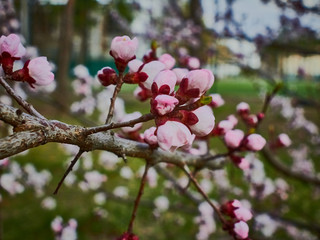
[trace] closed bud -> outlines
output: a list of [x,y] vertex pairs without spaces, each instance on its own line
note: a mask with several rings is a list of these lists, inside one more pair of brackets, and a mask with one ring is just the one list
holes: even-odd
[[118,77],[114,69],[113,69],[109,67],[102,68],[104,69],[99,70],[97,75],[98,79],[103,86],[115,85],[117,82]]
[[135,84],[146,81],[148,77],[148,75],[146,73],[142,72],[136,72],[132,73],[127,73],[124,78],[123,81],[126,83],[131,84]]

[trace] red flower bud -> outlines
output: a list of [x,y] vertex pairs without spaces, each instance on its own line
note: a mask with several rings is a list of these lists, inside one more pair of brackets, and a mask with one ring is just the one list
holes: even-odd
[[103,86],[108,86],[112,84],[115,85],[117,82],[117,76],[116,71],[109,67],[106,67],[98,71],[98,79]]

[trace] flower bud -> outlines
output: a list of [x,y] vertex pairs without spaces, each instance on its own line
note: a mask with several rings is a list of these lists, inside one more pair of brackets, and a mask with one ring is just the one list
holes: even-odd
[[171,70],[176,74],[177,78],[177,84],[181,84],[180,83],[184,77],[188,74],[189,70],[186,68],[175,68]]
[[156,112],[158,114],[162,116],[173,111],[175,107],[179,102],[175,97],[167,95],[158,95],[152,102],[151,107],[152,105],[152,110]]
[[114,69],[113,69],[109,67],[105,67],[98,71],[97,75],[98,79],[103,86],[115,85],[117,82],[118,77],[117,74]]
[[248,136],[246,140],[246,146],[249,150],[254,151],[259,151],[265,146],[266,142],[266,141],[261,135],[257,134],[252,134]]
[[119,59],[127,63],[135,58],[135,53],[137,49],[138,45],[138,40],[137,38],[133,38],[131,41],[130,37],[126,36],[118,36],[114,38],[113,39],[111,43],[111,48],[110,52],[111,56],[115,58],[116,60]]
[[139,240],[139,237],[135,235],[132,233],[124,232],[126,233],[124,233],[118,238],[115,240]]
[[160,147],[164,150],[174,152],[177,148],[182,147],[190,147],[195,137],[185,125],[179,122],[175,121],[167,121],[166,123],[158,127],[157,133],[158,143]]
[[200,68],[200,60],[198,58],[194,57],[189,57],[187,60],[187,64],[190,69],[196,69]]
[[132,73],[127,73],[124,78],[123,81],[126,83],[131,84],[135,84],[146,81],[148,77],[148,75],[146,73],[142,72],[136,72]]
[[238,238],[242,239],[246,239],[248,236],[249,231],[249,227],[248,227],[247,223],[243,222],[244,221],[240,221],[236,223],[235,222],[233,230],[235,234],[236,234]]
[[246,158],[234,155],[232,155],[230,156],[233,163],[239,168],[243,170],[249,169],[250,168],[250,164]]
[[193,113],[197,116],[198,120],[197,124],[191,125],[189,127],[191,130],[196,136],[203,137],[207,135],[213,130],[215,123],[215,118],[212,110],[209,106],[205,105],[205,106],[200,107],[193,111],[191,112]]
[[169,54],[164,54],[159,57],[159,61],[163,63],[164,64],[166,69],[168,69],[168,70],[173,68],[176,62],[176,60]]
[[210,71],[206,69],[202,69],[200,70],[194,70],[189,72],[181,82],[177,94],[176,94],[180,101],[183,103],[187,102],[190,98],[197,98],[203,95],[206,91],[210,89],[214,82],[214,77],[211,71]]
[[241,102],[237,105],[236,109],[237,111],[240,115],[244,114],[248,114],[250,110],[250,106],[245,102]]
[[240,146],[241,142],[242,141],[244,137],[244,133],[243,131],[239,129],[234,129],[236,130],[231,130],[227,131],[224,137],[225,142],[228,147],[231,148],[238,148]]
[[135,53],[137,49],[138,45],[138,39],[136,38],[130,39],[130,37],[126,36],[118,36],[112,39],[111,46],[110,54],[115,60],[116,66],[119,71],[120,72],[124,72],[125,68],[127,65],[127,63],[135,58]]
[[145,88],[149,90],[151,90],[151,87],[153,83],[155,78],[159,72],[165,69],[165,65],[159,61],[153,61],[146,64],[142,67],[141,72],[143,72],[147,74],[148,76],[147,80],[141,83],[140,85],[141,85]]
[[159,94],[164,94],[171,95],[174,90],[174,86],[175,88],[177,78],[173,71],[169,70],[163,70],[158,73],[154,79],[154,81],[152,85],[152,93],[156,95]]
[[287,134],[283,133],[279,135],[277,139],[277,145],[280,147],[286,147],[290,146],[292,142],[291,141],[291,140]]
[[158,145],[158,142],[156,134],[155,136],[156,127],[152,127],[146,130],[145,131],[143,135],[143,138],[145,142],[152,146],[154,146]]
[[220,94],[210,94],[209,96],[213,97],[212,98],[212,100],[210,104],[209,105],[214,108],[220,107],[220,106],[224,105],[225,101],[222,98]]

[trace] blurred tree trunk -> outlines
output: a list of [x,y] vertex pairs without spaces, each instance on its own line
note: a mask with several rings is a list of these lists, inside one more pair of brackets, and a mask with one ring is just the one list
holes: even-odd
[[57,66],[58,67],[57,72],[57,84],[58,84],[56,93],[57,101],[62,104],[63,107],[67,108],[70,101],[69,80],[69,74],[70,61],[72,50],[72,45],[71,45],[73,34],[73,24],[74,12],[75,0],[69,0],[66,6],[61,19],[60,30],[58,61]]
[[88,46],[88,39],[89,35],[88,32],[89,30],[87,22],[88,22],[88,18],[89,12],[87,8],[81,13],[83,21],[84,19],[81,31],[81,46],[79,54],[79,58],[77,62],[79,64],[85,64],[86,58],[87,60]]

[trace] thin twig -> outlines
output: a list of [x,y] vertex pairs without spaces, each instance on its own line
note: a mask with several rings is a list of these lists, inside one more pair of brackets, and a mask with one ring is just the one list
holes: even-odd
[[10,96],[21,106],[30,114],[34,116],[38,117],[42,119],[46,119],[45,117],[35,110],[33,106],[24,100],[18,95],[15,92],[11,87],[5,80],[3,77],[0,77],[0,83],[5,89]]
[[113,96],[112,96],[110,105],[108,114],[105,124],[109,124],[111,122],[114,112],[115,103],[117,96],[120,91],[123,84],[123,78],[122,74],[120,74],[119,79],[119,81],[116,86],[114,90]]
[[58,185],[55,190],[53,194],[56,195],[58,192],[61,186],[65,179],[72,170],[74,166],[77,162],[80,157],[83,153],[84,151],[80,149],[77,154],[74,158],[69,166],[65,172],[62,178],[59,182]]
[[135,219],[137,210],[141,199],[147,178],[147,174],[150,167],[149,163],[147,161],[146,167],[145,165],[145,170],[142,177],[139,190],[137,196],[135,200],[134,207],[129,224],[127,232],[130,233],[132,233],[133,224]]
[[208,196],[202,189],[200,185],[196,179],[194,177],[186,165],[182,165],[184,166],[179,166],[187,175],[191,181],[192,181],[195,186],[200,194],[201,194],[208,203],[215,211],[217,213],[220,220],[223,225],[226,226],[227,224],[227,223],[223,216],[218,207],[214,205]]
[[131,120],[126,122],[115,123],[111,123],[100,126],[94,127],[85,128],[84,135],[88,135],[100,132],[106,131],[112,129],[128,126],[133,126],[138,123],[143,122],[145,122],[154,119],[154,115],[150,113],[148,114],[146,114],[136,119]]

